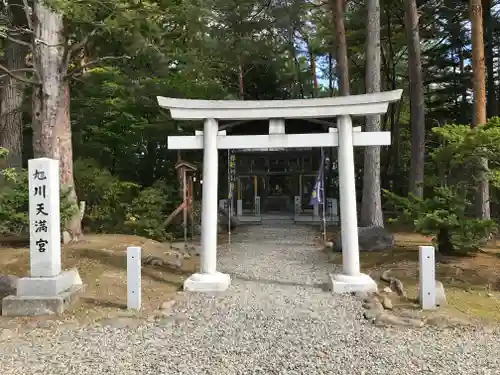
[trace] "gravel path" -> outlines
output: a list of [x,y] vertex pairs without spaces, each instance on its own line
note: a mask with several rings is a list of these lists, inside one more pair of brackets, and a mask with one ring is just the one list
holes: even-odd
[[21,337],[0,338],[0,374],[91,375],[172,374],[214,375],[259,374],[389,374],[393,375],[406,374],[500,374],[500,336],[474,330],[394,329],[377,328],[363,321],[360,303],[351,297],[333,296],[319,288],[332,270],[321,253],[311,247],[314,231],[307,227],[269,224],[249,227],[234,235],[232,249],[220,257],[221,270],[232,274],[232,286],[225,294],[214,297],[190,294],[176,304],[171,316],[160,321],[135,327],[90,326],[86,327],[62,326],[50,332],[39,329],[28,332]]

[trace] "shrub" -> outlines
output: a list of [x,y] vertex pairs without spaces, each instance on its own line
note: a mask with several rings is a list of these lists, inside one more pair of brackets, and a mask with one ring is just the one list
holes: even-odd
[[75,161],[75,180],[79,199],[86,201],[86,213],[84,219],[84,225],[94,232],[121,233],[139,235],[162,241],[173,237],[166,231],[163,222],[168,215],[176,206],[175,191],[163,181],[157,181],[153,186],[143,189],[137,183],[122,181],[105,169],[100,167],[95,161],[86,159]]
[[134,234],[144,236],[158,240],[172,240],[172,235],[167,232],[164,225],[164,221],[174,206],[174,202],[171,200],[173,193],[163,181],[158,181],[152,186],[141,191],[132,201],[127,210],[126,219],[127,217],[126,226],[127,230]]
[[76,193],[80,201],[86,201],[86,208],[83,225],[92,231],[99,233],[119,230],[123,231],[127,207],[140,191],[140,186],[134,183],[121,181],[107,170],[99,166],[95,161],[88,159],[74,161]]
[[388,191],[383,191],[390,203],[398,209],[400,215],[396,221],[412,224],[414,230],[425,235],[432,234],[440,252],[444,254],[460,254],[477,250],[484,244],[491,234],[497,232],[497,224],[492,220],[485,220],[475,217],[472,200],[475,196],[480,172],[484,172],[481,157],[489,160],[489,167],[487,171],[491,185],[495,187],[500,186],[500,170],[498,169],[500,153],[500,118],[492,118],[485,126],[472,129],[466,125],[447,125],[433,129],[435,145],[429,154],[424,185],[427,198],[421,199],[413,196],[403,197]]
[[463,193],[449,187],[434,187],[429,198],[421,199],[414,196],[404,197],[399,196],[384,190],[385,195],[396,208],[400,216],[395,221],[413,226],[416,232],[426,235],[434,235],[433,242],[438,246],[438,251],[444,255],[456,255],[478,250],[484,243],[489,234],[496,231],[496,223],[492,220],[484,220],[471,217],[467,215],[471,204]]

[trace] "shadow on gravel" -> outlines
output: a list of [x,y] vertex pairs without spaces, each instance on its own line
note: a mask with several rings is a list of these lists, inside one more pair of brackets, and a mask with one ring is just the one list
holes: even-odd
[[329,290],[327,283],[317,283],[307,284],[295,282],[288,281],[272,280],[268,279],[250,278],[245,276],[237,275],[232,274],[231,277],[235,279],[248,282],[264,284],[269,285],[290,286],[297,287],[301,287],[315,289],[319,289],[325,291]]

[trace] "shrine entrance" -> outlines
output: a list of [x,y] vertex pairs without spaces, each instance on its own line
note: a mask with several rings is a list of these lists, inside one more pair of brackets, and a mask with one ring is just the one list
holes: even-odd
[[[182,120],[204,120],[204,131],[196,131],[194,136],[168,136],[168,149],[203,149],[202,227],[200,272],[190,276],[184,283],[184,289],[188,291],[208,292],[225,291],[230,285],[230,276],[217,271],[218,175],[219,171],[218,150],[275,150],[309,148],[338,148],[338,168],[343,270],[342,274],[331,275],[331,284],[333,292],[340,293],[377,290],[377,285],[371,277],[360,272],[354,154],[354,146],[377,146],[390,144],[390,132],[362,132],[360,128],[353,128],[351,116],[379,115],[386,113],[389,103],[400,100],[402,89],[387,92],[329,98],[292,100],[245,101],[231,101],[195,100],[158,97],[159,106],[169,110],[173,119]],[[219,128],[219,121],[228,120],[235,121],[230,126],[237,126],[248,120],[269,119],[268,135],[227,135],[226,129]],[[286,132],[286,121],[290,119],[307,119],[325,124],[325,131],[321,133],[312,133],[304,132],[291,134]],[[286,178],[273,177],[273,190],[267,190],[276,197],[284,197],[288,192]],[[310,185],[306,182],[298,185],[308,190]],[[306,192],[301,192],[298,197],[304,197]],[[254,191],[258,190],[258,181]]]
[[[220,180],[224,181],[227,175],[234,175],[236,180],[236,192],[227,192],[227,196],[232,198],[233,215],[237,216],[242,222],[260,222],[265,216],[290,218],[294,221],[296,215],[314,216],[313,207],[308,204],[313,185],[314,185],[321,154],[318,148],[298,149],[268,150],[229,150],[234,168],[233,172],[224,173],[224,166],[220,167]],[[268,122],[261,120],[247,122],[237,129],[226,129],[233,136],[248,135],[249,130],[262,135],[268,133]],[[312,132],[324,132],[324,128],[320,126],[312,127],[310,123],[305,120],[296,120],[292,125],[306,127]],[[220,205],[228,208],[230,204],[222,201],[225,192],[221,190],[220,186],[225,184],[219,184]],[[287,132],[293,129],[287,121]],[[319,216],[315,218],[319,221]]]

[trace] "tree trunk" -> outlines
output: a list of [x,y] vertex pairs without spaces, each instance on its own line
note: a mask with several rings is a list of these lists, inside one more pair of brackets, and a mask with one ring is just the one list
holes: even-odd
[[[23,131],[22,114],[22,107],[24,96],[24,84],[11,76],[6,77],[1,91],[0,134],[0,147],[6,148],[9,152],[8,156],[5,163],[5,167],[10,168],[22,168],[22,135]],[[4,52],[6,60],[6,67],[11,71],[25,68],[25,61],[26,49],[17,43],[6,40],[6,46]]]
[[317,97],[318,93],[318,81],[316,71],[316,58],[314,53],[310,47],[311,46],[308,46],[310,61],[310,65],[312,78],[313,84],[312,96],[313,98]]
[[[6,148],[9,152],[7,160],[3,163],[5,167],[16,168],[22,168],[22,136],[23,132],[22,111],[22,106],[24,98],[24,90],[25,84],[17,79],[7,76],[2,83],[0,110],[0,147]],[[22,31],[22,28],[27,28],[26,22],[27,22],[22,2],[18,1],[10,1],[7,11],[11,25],[7,33],[11,39],[5,39],[4,44],[4,56],[6,68],[12,72],[17,70],[16,75],[23,77],[21,70],[26,68],[25,58],[29,48],[22,44],[30,41],[27,34]],[[20,42],[13,41],[18,39]]]
[[[391,133],[391,144],[389,149],[386,154],[385,161],[385,175],[384,184],[385,188],[392,190],[394,193],[399,194],[395,187],[400,188],[401,184],[395,184],[396,175],[399,170],[400,129],[399,116],[404,96],[398,103],[390,103],[387,118],[389,124],[388,128]],[[397,64],[393,46],[393,27],[391,13],[392,10],[390,4],[386,3],[384,8],[384,12],[387,18],[387,35],[388,51],[385,60],[384,69],[386,73],[385,83],[390,90],[395,90],[397,86],[396,68]],[[382,58],[384,58],[383,50],[381,50],[382,54]],[[386,125],[384,130],[388,130]]]
[[316,71],[316,57],[308,37],[306,36],[305,35],[304,40],[307,45],[310,63],[310,70],[312,81],[312,91],[311,93],[313,98],[317,97],[318,91],[318,81]]
[[240,100],[244,100],[244,76],[243,67],[241,62],[241,58],[239,58],[238,71],[238,78],[239,94],[239,98]]
[[485,40],[485,44],[487,79],[487,117],[489,118],[497,115],[497,106],[495,82],[494,71],[494,62],[493,39],[493,32],[491,10],[492,4],[491,0],[483,0],[483,12],[484,22],[483,29]]
[[[470,5],[472,36],[472,53],[473,85],[474,110],[472,127],[483,126],[486,122],[486,97],[485,66],[484,51],[482,9],[482,5],[481,0],[471,0]],[[480,166],[477,175],[478,183],[476,204],[477,216],[483,219],[490,219],[490,213],[489,191],[488,170],[488,161],[483,158],[480,161]]]
[[346,96],[350,94],[348,64],[347,47],[345,35],[344,16],[344,0],[329,0],[333,21],[336,46],[336,60],[337,74],[339,81],[339,96]]
[[[364,148],[364,169],[361,220],[361,226],[384,226],[381,200],[380,181],[380,146],[373,146]],[[366,89],[367,93],[380,92],[381,78],[381,60],[380,37],[380,5],[379,0],[367,0],[367,22],[366,57]],[[367,116],[366,123],[366,131],[380,131],[381,123],[380,115]]]
[[[299,93],[299,98],[303,99],[305,98],[305,94],[304,90],[300,63],[297,57],[297,50],[293,47],[295,46],[291,45],[291,54],[293,57],[295,69],[296,77],[296,82],[298,83]],[[294,92],[295,94],[295,89]]]
[[447,228],[443,227],[444,228],[440,228],[437,234],[437,238],[438,250],[441,255],[453,255],[455,254],[455,250],[453,245],[451,241],[451,236]]
[[329,51],[328,56],[328,63],[329,81],[329,92],[331,97],[335,96],[334,95],[333,80],[333,64],[332,51]]
[[44,43],[36,43],[33,55],[33,63],[42,84],[34,86],[32,99],[33,111],[33,149],[35,158],[46,157],[60,160],[60,182],[62,192],[68,194],[69,203],[75,208],[74,213],[64,225],[64,229],[70,236],[70,241],[77,241],[81,236],[81,222],[74,185],[71,128],[69,110],[70,99],[69,94],[69,84],[66,76],[67,68],[64,33],[63,16],[56,13],[39,1],[34,1],[34,38]]
[[[462,84],[461,100],[460,107],[460,120],[463,120],[458,123],[465,123],[469,121],[468,110],[469,103],[467,99],[468,85]],[[465,59],[463,45],[459,52],[459,67],[460,75],[463,77],[465,73]]]
[[423,89],[423,83],[421,63],[421,57],[418,15],[416,0],[404,0],[405,16],[405,27],[407,36],[408,54],[408,66],[410,85],[411,135],[411,156],[409,182],[409,193],[419,197],[423,197],[424,168],[425,158],[425,111]]

